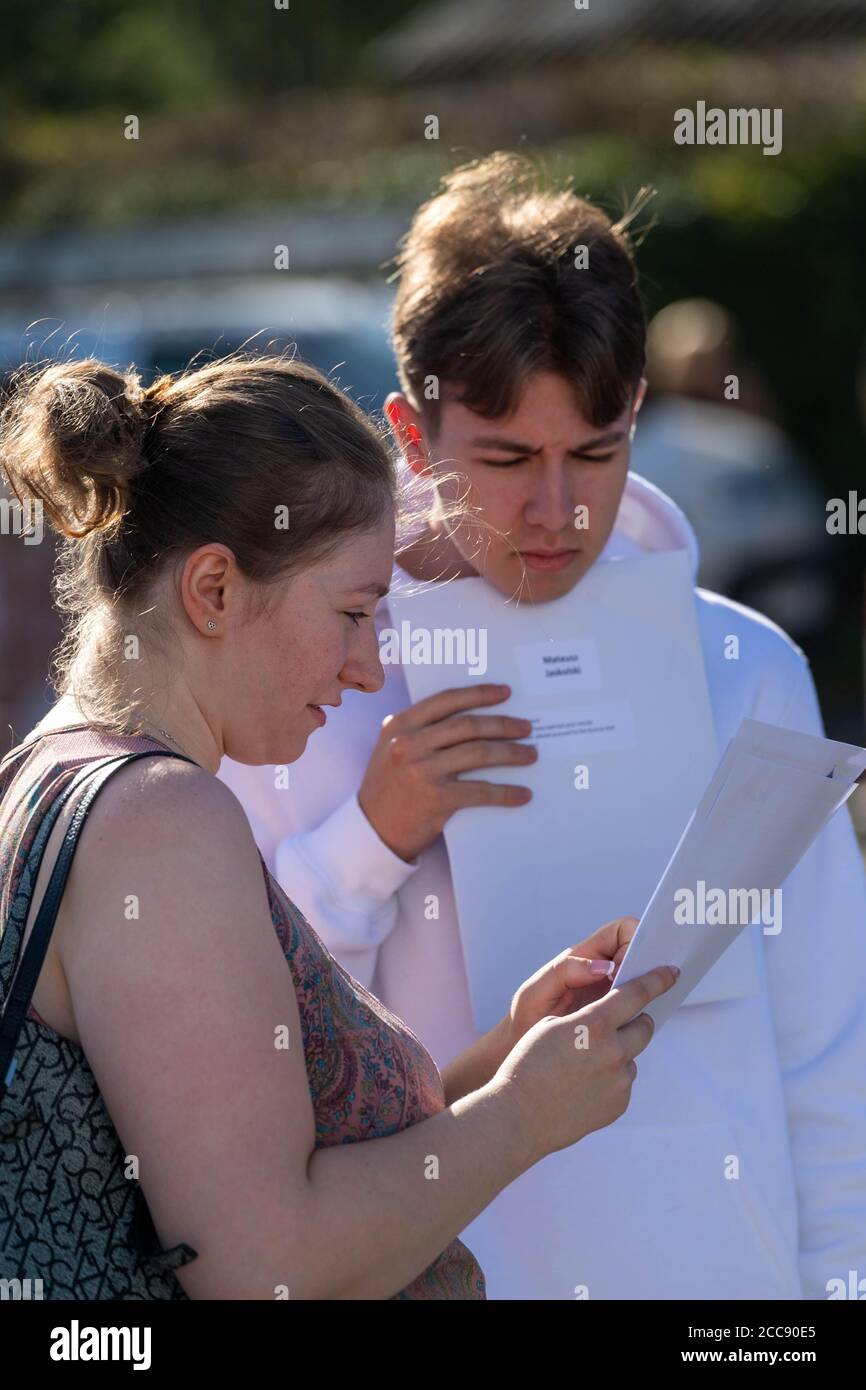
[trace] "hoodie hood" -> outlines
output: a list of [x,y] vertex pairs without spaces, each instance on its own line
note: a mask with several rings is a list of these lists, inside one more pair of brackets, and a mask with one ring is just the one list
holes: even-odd
[[695,533],[685,515],[673,500],[657,487],[634,472],[629,472],[612,534],[599,557],[598,563],[642,554],[681,549],[688,550],[692,579],[696,581],[699,564],[699,548]]

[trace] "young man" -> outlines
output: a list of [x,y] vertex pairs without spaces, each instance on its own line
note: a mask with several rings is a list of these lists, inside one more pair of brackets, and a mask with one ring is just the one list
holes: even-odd
[[[866,1276],[866,1008],[866,884],[849,818],[836,815],[785,885],[785,930],[759,941],[755,987],[738,998],[681,1007],[649,1047],[629,1116],[572,1150],[552,1155],[491,1203],[466,1233],[495,1298],[826,1298],[855,1270]],[[420,533],[400,557],[399,573],[431,581],[478,575],[507,600],[540,605],[573,592],[592,567],[611,558],[685,549],[695,572],[698,552],[690,526],[668,498],[628,472],[630,439],[642,398],[645,328],[625,229],[568,191],[544,190],[521,159],[499,155],[452,173],[440,194],[419,210],[403,248],[393,333],[402,389],[387,402],[392,426],[410,468],[433,479],[438,499]],[[273,769],[222,764],[221,774],[244,802],[261,848],[284,887],[346,967],[416,1031],[442,1067],[477,1038],[443,827],[461,807],[504,807],[516,818],[528,799],[518,769],[534,760],[524,723],[496,714],[503,693],[475,684],[411,704],[400,666],[390,665],[375,698],[348,695],[285,789]],[[814,733],[823,729],[807,661],[784,633],[754,612],[696,589],[694,599],[718,747],[723,749],[745,716]],[[610,870],[610,915],[641,911],[643,904],[624,903],[614,867]],[[597,829],[628,859],[615,812]],[[512,785],[484,780],[491,765],[513,767]],[[447,505],[459,496],[467,506],[449,521]],[[586,507],[590,526],[575,530],[577,507]],[[423,910],[433,893],[440,908],[435,922]],[[740,659],[724,659],[731,636],[738,640]],[[563,947],[574,937],[574,922],[563,922]],[[380,630],[390,622],[386,602],[377,617]],[[496,863],[478,863],[480,875],[496,874]],[[346,621],[373,621],[372,610]]]

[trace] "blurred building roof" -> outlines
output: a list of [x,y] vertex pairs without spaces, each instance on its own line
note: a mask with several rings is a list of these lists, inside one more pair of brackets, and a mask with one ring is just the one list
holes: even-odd
[[588,0],[588,9],[577,9],[573,0],[436,0],[419,6],[366,49],[369,62],[381,73],[406,80],[458,78],[483,69],[524,66],[574,58],[605,46],[620,48],[637,40],[761,43],[850,36],[866,33],[866,0]]

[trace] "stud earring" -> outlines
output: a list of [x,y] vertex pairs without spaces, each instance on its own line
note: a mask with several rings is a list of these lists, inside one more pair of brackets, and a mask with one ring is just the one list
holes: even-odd
[[211,619],[212,620],[208,620],[207,625],[208,629],[213,630],[216,628],[217,624],[215,620]]

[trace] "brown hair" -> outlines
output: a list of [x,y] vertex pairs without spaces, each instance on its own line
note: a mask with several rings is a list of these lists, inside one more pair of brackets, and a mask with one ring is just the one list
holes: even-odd
[[69,689],[94,723],[123,726],[135,709],[119,681],[122,641],[131,632],[164,637],[163,614],[146,612],[153,583],[168,565],[210,540],[226,544],[246,578],[265,586],[324,556],[348,534],[376,524],[394,502],[396,486],[392,459],[383,436],[361,410],[314,367],[292,358],[240,353],[173,376],[165,375],[145,390],[135,369],[120,371],[93,359],[20,368],[0,418],[0,464],[18,501],[37,499],[54,528],[64,535],[55,576],[55,600],[67,619],[64,638],[53,662],[54,687],[61,693]]
[[[616,225],[601,209],[567,189],[547,188],[531,159],[511,153],[500,152],[458,168],[445,177],[439,192],[419,208],[396,256],[399,285],[392,316],[392,335],[401,386],[423,415],[433,438],[438,430],[441,387],[447,383],[456,385],[461,403],[492,419],[516,409],[527,376],[541,369],[558,373],[572,382],[578,403],[595,427],[610,423],[627,407],[644,370],[646,325],[627,228],[653,192],[645,188]],[[588,267],[577,268],[575,252],[586,245]],[[425,388],[432,377],[436,384],[433,394]]]

